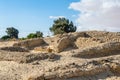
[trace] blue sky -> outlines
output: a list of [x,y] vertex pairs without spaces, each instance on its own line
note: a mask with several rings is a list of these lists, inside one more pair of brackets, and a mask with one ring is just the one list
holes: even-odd
[[49,28],[52,26],[54,18],[58,17],[59,16],[63,16],[73,21],[74,23],[77,27],[77,31],[96,30],[104,30],[109,31],[120,32],[120,0],[0,0],[0,37],[1,37],[6,34],[5,31],[7,27],[14,27],[18,29],[20,33],[19,34],[20,37],[26,37],[27,35],[28,34],[33,32],[40,31],[44,33],[46,37],[50,33]]
[[73,21],[74,23],[75,19],[75,16],[73,18],[73,15],[76,15],[78,14],[78,12],[70,9],[68,8],[71,3],[74,2],[81,1],[79,0],[0,0],[0,37],[4,35],[5,33],[5,29],[8,27],[12,27],[10,26],[17,28],[19,31],[20,32],[19,36],[22,37],[22,36],[24,37],[28,34],[32,32],[41,31],[46,35],[47,35],[49,31],[49,27],[53,24],[53,20],[55,19],[50,19],[49,16],[64,16],[69,19]]

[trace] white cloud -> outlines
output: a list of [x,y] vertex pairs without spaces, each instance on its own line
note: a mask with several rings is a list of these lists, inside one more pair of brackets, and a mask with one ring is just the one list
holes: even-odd
[[65,16],[49,16],[50,19],[56,19],[61,18],[65,18]]
[[73,18],[77,17],[77,15],[72,15]]
[[120,31],[120,21],[119,23],[120,19],[120,0],[82,0],[78,2],[74,2],[70,4],[69,8],[75,10],[79,11],[80,13],[76,21],[79,27],[78,28],[78,29],[83,30],[94,30],[92,29],[101,30],[116,31]]

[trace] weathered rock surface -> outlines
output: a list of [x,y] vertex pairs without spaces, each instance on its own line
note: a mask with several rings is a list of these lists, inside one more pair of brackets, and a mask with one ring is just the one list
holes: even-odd
[[98,45],[102,42],[98,39],[92,38],[87,38],[81,37],[77,39],[75,43],[78,48],[81,49],[94,46]]
[[85,48],[81,50],[79,50],[81,51],[77,53],[73,56],[79,57],[83,58],[81,57],[86,58],[102,57],[111,55],[115,55],[120,54],[120,42],[105,42],[107,43],[103,43],[95,46]]
[[[58,35],[41,39],[34,39],[22,41],[16,41],[13,45],[13,41],[10,45],[9,42],[0,42],[0,70],[0,80],[120,80],[120,34],[119,32],[115,33],[114,32],[94,31],[88,31],[84,32],[79,32],[71,33],[60,35]],[[23,50],[27,48],[29,52]],[[7,45],[5,47],[5,44],[9,44]],[[1,44],[3,43],[4,45]]]
[[[1,61],[0,64],[0,71],[1,69],[0,78],[2,80],[8,80],[6,79],[13,80],[17,80],[15,79],[20,80],[72,80],[70,79],[76,80],[79,76],[79,80],[80,78],[84,80],[88,79],[87,80],[91,79],[96,80],[103,78],[104,80],[110,77],[116,77],[113,79],[118,80],[120,79],[119,68],[120,70],[120,64],[116,62],[114,62],[118,59],[109,60],[109,57],[106,61],[106,59],[98,60],[92,60],[88,62],[84,63],[81,64],[77,62],[64,64],[57,64],[57,63],[53,66],[51,65],[52,67],[37,65],[20,64],[17,63],[12,61]],[[120,59],[120,56],[119,57]]]
[[0,48],[0,50],[10,51],[15,52],[29,52],[29,50],[24,48],[19,47],[15,47],[11,46],[12,47],[4,47]]
[[0,61],[14,61],[20,63],[33,63],[33,65],[35,61],[35,63],[39,63],[39,61],[44,60],[50,60],[54,61],[55,60],[60,59],[60,56],[53,53],[36,53],[22,52],[12,52],[2,51],[1,49],[0,53],[1,57],[0,55]]
[[69,41],[69,37],[64,37],[60,39],[59,39],[56,45],[56,50],[54,51],[59,52],[61,52],[62,51],[69,46],[72,45],[70,39]]
[[21,41],[17,43],[16,43],[12,46],[18,47],[22,47],[30,49],[35,47],[39,46],[44,43],[43,39],[39,38],[37,39],[33,39]]

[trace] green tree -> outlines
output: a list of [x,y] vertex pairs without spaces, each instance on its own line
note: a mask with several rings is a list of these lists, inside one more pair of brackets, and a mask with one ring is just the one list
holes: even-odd
[[18,36],[19,32],[16,28],[12,27],[10,27],[6,29],[6,31],[7,35],[11,38],[17,38],[18,40]]
[[39,31],[36,31],[36,34],[38,38],[41,37],[43,37],[43,33]]
[[32,33],[28,34],[27,38],[29,39],[33,38],[37,38],[37,35],[35,33]]
[[10,39],[10,36],[6,35],[5,35],[1,37],[2,40],[6,40]]
[[27,37],[28,39],[33,38],[38,38],[43,37],[43,33],[39,31],[36,31],[36,33],[30,33]]
[[54,20],[54,25],[53,23],[52,27],[49,28],[52,33],[53,31],[54,35],[59,34],[67,33],[71,32],[75,32],[77,28],[75,27],[77,26],[74,26],[73,22],[68,20],[69,19],[63,18],[58,18],[60,19]]

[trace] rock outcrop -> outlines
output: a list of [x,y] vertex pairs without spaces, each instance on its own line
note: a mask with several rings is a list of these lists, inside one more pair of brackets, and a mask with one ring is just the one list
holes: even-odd
[[[0,42],[0,80],[120,80],[120,33],[118,32],[95,31],[83,31],[85,32],[65,33],[67,34],[56,35],[52,37],[43,38],[35,39],[20,41],[16,41],[9,44],[9,42]],[[1,44],[3,43],[4,45]]]
[[70,47],[75,48],[76,48],[76,46],[74,42],[75,42],[77,38],[82,37],[87,37],[85,38],[89,37],[90,37],[90,36],[83,32],[79,33],[75,32],[77,33],[72,33],[60,35],[57,35],[57,39],[54,44],[56,45],[54,47],[56,52],[61,52]]
[[4,51],[0,50],[0,56],[1,54],[0,59],[0,61],[14,61],[20,63],[30,63],[34,64],[35,63],[39,63],[39,61],[44,60],[52,60],[52,61],[56,60],[60,58],[60,56],[53,53],[37,53],[23,52],[12,52]]
[[39,38],[37,39],[33,39],[21,41],[17,43],[16,42],[13,46],[19,47],[23,47],[26,48],[31,49],[35,47],[39,46],[44,43],[43,39]]
[[77,39],[75,43],[76,46],[80,49],[81,49],[94,46],[101,44],[101,40],[94,38],[87,38],[81,37]]
[[72,45],[70,40],[69,37],[64,37],[60,39],[57,41],[57,43],[55,47],[56,49],[55,50],[56,52],[60,52],[64,50],[66,48],[67,48]]
[[113,32],[99,31],[88,31],[86,32],[89,36],[97,38],[101,40],[103,41],[101,42],[106,42],[113,41],[120,42],[120,32]]
[[[72,63],[64,64],[55,65],[52,67],[45,66],[43,67],[39,65],[33,65],[19,64],[15,62],[11,61],[12,62],[1,61],[0,64],[0,69],[1,71],[0,76],[1,74],[0,78],[1,80],[5,79],[3,80],[9,80],[7,79],[14,80],[78,80],[76,79],[80,80],[84,80],[88,79],[87,80],[91,79],[96,80],[101,79],[101,78],[105,80],[119,80],[120,78],[119,70],[120,68],[120,64],[115,62],[117,59],[110,60],[110,58],[109,57],[106,61],[106,59],[98,60],[94,60],[81,64],[76,62]],[[111,78],[113,79],[109,79],[109,77]]]
[[81,57],[86,58],[84,57],[88,58],[101,57],[112,55],[120,54],[120,42],[105,42],[107,43],[103,43],[95,46],[85,48],[79,51],[78,53],[74,54],[74,56],[79,57],[80,57],[83,58]]

